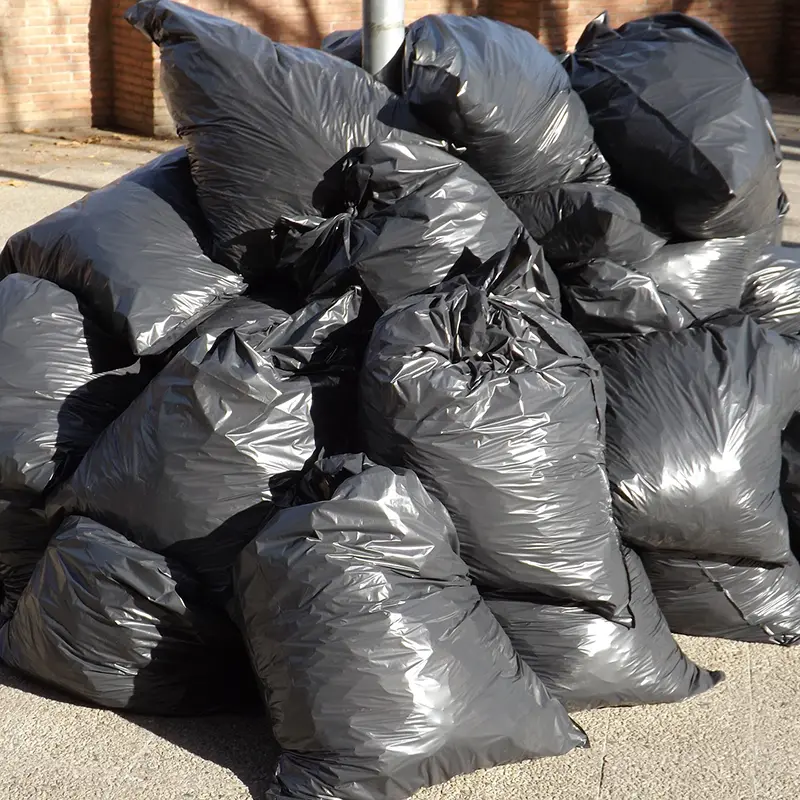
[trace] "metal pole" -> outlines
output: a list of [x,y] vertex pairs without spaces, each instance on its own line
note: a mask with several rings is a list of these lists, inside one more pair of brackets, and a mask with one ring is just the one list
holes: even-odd
[[405,4],[404,0],[363,0],[363,68],[374,75],[380,72],[395,56],[403,44],[405,35],[404,18]]

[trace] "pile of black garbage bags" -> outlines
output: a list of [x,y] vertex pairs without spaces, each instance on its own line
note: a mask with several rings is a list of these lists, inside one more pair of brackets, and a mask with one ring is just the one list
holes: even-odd
[[729,44],[708,26],[680,14],[658,15],[613,29],[603,15],[589,25],[573,53],[558,60],[526,32],[489,19],[431,15],[410,24],[399,56],[375,79],[360,68],[360,33],[334,34],[319,51],[278,44],[250,29],[167,0],[142,0],[127,17],[161,49],[162,86],[184,145],[10,238],[0,262],[0,659],[25,674],[99,706],[148,714],[200,714],[265,702],[282,754],[270,798],[394,800],[461,773],[587,746],[568,710],[681,701],[711,688],[724,677],[686,659],[672,632],[789,645],[800,640],[800,567],[793,552],[800,514],[800,252],[777,246],[787,203],[779,182],[781,156],[768,107]]

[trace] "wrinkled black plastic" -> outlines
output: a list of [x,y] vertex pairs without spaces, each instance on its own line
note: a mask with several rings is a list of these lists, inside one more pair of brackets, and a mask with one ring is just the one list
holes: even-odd
[[587,108],[598,146],[610,164],[614,183],[640,203],[660,213],[674,229],[691,238],[731,237],[746,234],[773,224],[784,201],[776,167],[776,148],[760,96],[734,49],[716,31],[700,21],[678,13],[658,15],[626,24],[614,31],[603,16],[589,25],[565,65],[574,87]]
[[614,188],[603,184],[578,183],[555,186],[537,192],[529,192],[505,197],[506,203],[520,218],[531,235],[541,246],[548,261],[555,266],[604,258],[623,264],[641,261],[654,254],[667,242],[642,224],[640,211],[632,200]]
[[74,295],[47,281],[22,274],[11,274],[0,281],[0,456],[0,497],[27,505],[34,503],[40,494],[68,476],[97,437],[144,388],[150,375],[137,364],[116,372],[99,374],[99,370],[114,354],[114,344],[83,317]]
[[210,245],[208,227],[199,209],[185,149],[181,148],[159,157],[113,183],[12,236],[0,256],[0,275],[20,272],[47,279],[76,295],[89,315],[108,331],[120,338],[121,358],[132,351],[136,356],[162,353],[219,306],[245,289],[242,279],[203,255]]
[[178,559],[199,574],[223,602],[230,585],[230,569],[239,552],[273,511],[277,497],[289,486],[319,447],[348,449],[353,431],[352,418],[360,352],[348,346],[345,326],[357,319],[360,303],[358,289],[340,298],[323,301],[279,323],[273,309],[265,306],[262,331],[254,324],[216,336],[213,328],[177,354],[130,408],[108,429],[84,459],[76,473],[52,501],[48,511],[86,514],[126,535],[143,547]]
[[792,558],[787,565],[771,566],[742,559],[716,561],[678,554],[642,552],[642,556],[658,602],[673,632],[689,635],[732,639],[742,641],[791,645],[800,642],[800,565]]
[[754,272],[747,278],[741,304],[741,308],[759,323],[784,334],[796,335],[800,333],[800,247],[776,247],[766,251],[756,264]]
[[357,210],[356,216],[344,214],[323,223],[293,243],[280,266],[295,280],[300,291],[334,292],[358,280],[384,311],[407,296],[434,288],[450,277],[465,273],[477,282],[488,283],[494,291],[524,285],[544,303],[559,307],[559,286],[538,245],[526,233],[519,219],[509,210],[491,187],[468,165],[444,151],[428,145],[378,141],[368,146],[349,174],[349,198]]
[[585,743],[585,736],[514,652],[505,634],[469,581],[466,567],[454,551],[455,530],[442,505],[430,497],[412,471],[372,466],[359,455],[322,461],[305,486],[318,501],[284,510],[271,520],[241,555],[237,570],[237,594],[252,661],[262,683],[277,741],[283,748],[276,779],[266,797],[278,800],[336,797],[340,800],[401,800],[419,789],[480,768],[566,752]]
[[17,601],[28,583],[35,567],[45,550],[50,539],[51,530],[42,510],[13,505],[0,500],[0,627],[13,614]]
[[[352,31],[336,31],[323,38],[321,45],[322,50],[345,60],[361,68],[362,62],[363,37],[361,29]],[[382,68],[375,73],[375,77],[393,91],[399,95],[402,91],[403,48],[401,47],[393,58]]]
[[584,180],[607,182],[609,169],[593,140],[586,112],[560,63],[526,31],[489,18],[448,15],[430,15],[416,21],[407,28],[403,73],[404,95],[415,114],[434,128],[442,137],[465,149],[464,158],[502,195],[546,188],[555,184]]
[[570,711],[607,706],[620,706],[677,702],[706,691],[723,679],[722,673],[705,671],[686,658],[673,638],[652,592],[642,564],[634,552],[625,547],[625,560],[631,583],[631,610],[635,626],[628,628],[577,607],[547,605],[531,601],[507,600],[488,600],[489,608],[500,622],[520,656],[528,663],[552,694],[562,700]]
[[800,404],[800,345],[760,326],[738,311],[676,333],[660,333],[600,344],[594,354],[603,367],[607,392],[607,465],[613,491],[615,514],[623,537],[635,546],[649,550],[684,551],[703,557],[747,558],[770,564],[789,564],[791,559],[787,521],[779,493],[781,433]]
[[10,622],[0,630],[0,660],[38,680],[99,706],[139,713],[163,715],[208,713],[229,708],[253,687],[248,677],[246,656],[234,625],[223,613],[203,606],[201,585],[183,569],[157,555],[137,547],[122,536],[86,518],[70,517],[63,523],[40,562]]
[[167,0],[145,0],[130,9],[125,17],[154,41],[161,49],[162,88],[177,128],[190,153],[199,200],[213,230],[215,258],[257,277],[269,266],[270,230],[282,215],[330,215],[342,210],[340,170],[343,159],[355,148],[366,146],[374,137],[389,135],[392,128],[415,127],[405,105],[366,72],[336,57],[317,50],[277,44],[250,28]]
[[739,307],[746,281],[775,235],[774,227],[745,236],[665,245],[649,258],[626,266],[604,258],[559,268],[558,275],[562,283],[564,303],[568,317],[583,335],[607,335],[681,330],[696,320]]
[[604,389],[599,369],[579,335],[554,313],[529,301],[524,293],[500,299],[462,281],[447,289],[401,302],[382,317],[373,332],[361,377],[362,432],[369,457],[386,465],[399,464],[415,470],[428,489],[447,506],[458,531],[463,557],[479,587],[503,591],[535,593],[590,606],[607,615],[627,620],[628,582],[613,520],[603,452]]

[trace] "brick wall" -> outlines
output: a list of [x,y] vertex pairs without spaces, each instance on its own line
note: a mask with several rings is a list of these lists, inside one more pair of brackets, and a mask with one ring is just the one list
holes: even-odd
[[[158,87],[158,54],[142,35],[126,24],[121,16],[132,0],[0,0],[4,10],[0,18],[0,131],[25,128],[70,127],[115,125],[145,133],[168,134],[173,129]],[[759,85],[772,89],[783,80],[788,88],[800,91],[800,60],[797,56],[800,37],[800,0],[406,0],[406,14],[408,21],[430,13],[485,13],[532,31],[549,47],[565,50],[573,46],[586,23],[605,7],[611,14],[613,25],[658,11],[679,10],[708,20],[733,42]],[[253,26],[279,41],[316,46],[322,37],[334,30],[359,27],[361,20],[361,0],[187,0],[190,4]]]
[[0,131],[63,125],[85,125],[91,123],[92,113],[90,59],[90,0],[2,0],[4,7],[0,20]]

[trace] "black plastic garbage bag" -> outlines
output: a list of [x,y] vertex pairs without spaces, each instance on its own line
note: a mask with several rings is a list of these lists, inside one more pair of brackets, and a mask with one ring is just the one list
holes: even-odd
[[[227,300],[245,290],[241,278],[203,255],[210,246],[208,227],[200,211],[185,150],[181,148],[158,158],[109,185],[11,237],[0,256],[0,275],[19,272],[45,278],[76,295],[86,312],[104,328],[119,338],[121,354],[151,355],[163,352]],[[123,366],[124,360],[112,366]]]
[[[362,29],[350,31],[336,31],[323,38],[321,45],[322,50],[345,60],[359,67],[363,67],[363,38]],[[396,55],[381,69],[374,76],[394,92],[400,95],[402,88],[403,47],[400,47]]]
[[488,606],[505,630],[517,652],[531,667],[552,694],[560,699],[571,711],[607,706],[623,706],[677,702],[706,691],[723,679],[722,673],[705,671],[686,658],[673,638],[653,594],[641,562],[634,552],[625,547],[625,559],[631,582],[631,610],[635,626],[629,628],[574,606],[547,605],[540,602],[519,600],[488,600]]
[[800,565],[793,559],[779,566],[761,564],[744,559],[713,560],[693,557],[689,554],[642,552],[642,558],[650,578],[656,598],[673,632],[688,635],[731,639],[741,641],[793,645],[800,641]]
[[206,333],[176,355],[131,407],[102,435],[71,479],[53,499],[48,510],[52,516],[62,511],[90,516],[125,535],[140,546],[178,559],[196,572],[223,603],[230,588],[230,570],[239,552],[274,511],[275,505],[319,447],[350,449],[360,353],[349,345],[345,326],[357,320],[360,302],[358,289],[340,298],[322,302],[277,325],[274,311],[265,306],[263,332],[247,325],[243,332]]
[[776,247],[768,250],[756,264],[755,271],[747,278],[740,308],[760,323],[783,334],[800,335],[800,247]]
[[0,497],[25,505],[32,505],[42,492],[51,488],[73,471],[86,451],[101,433],[145,387],[150,375],[139,364],[114,372],[99,374],[96,369],[115,356],[113,343],[83,316],[73,295],[48,281],[21,274],[5,276],[0,285]]
[[613,492],[615,514],[623,537],[637,548],[659,551],[686,551],[702,557],[748,558],[769,564],[790,564],[791,558],[787,520],[779,492],[781,472],[781,433],[800,404],[800,348],[798,344],[760,326],[738,311],[674,333],[658,333],[600,344],[593,352],[603,368],[607,393],[607,464]]
[[357,210],[356,216],[344,214],[326,221],[293,243],[279,270],[293,278],[302,291],[334,292],[358,280],[384,311],[407,296],[438,287],[443,281],[460,274],[470,275],[476,282],[488,282],[495,291],[522,284],[558,310],[560,288],[537,243],[531,239],[520,222],[488,184],[464,162],[431,145],[378,141],[367,147],[349,174],[349,196]]
[[31,677],[98,706],[145,714],[166,715],[210,713],[226,709],[245,698],[254,685],[248,674],[247,659],[235,626],[224,613],[210,609],[203,604],[201,586],[184,569],[129,542],[122,536],[86,518],[70,517],[63,523],[40,562],[10,622],[0,630],[0,660]]
[[569,78],[556,58],[526,31],[489,18],[448,15],[429,15],[412,23],[407,30],[404,61],[404,92],[413,112],[445,138],[465,150],[464,157],[501,195],[537,190],[557,184],[585,180],[606,182],[609,168],[595,144],[585,108],[570,86]]
[[627,620],[628,582],[613,517],[603,451],[604,389],[599,368],[578,333],[548,309],[529,302],[525,294],[500,298],[462,281],[446,289],[399,303],[382,317],[373,332],[361,377],[362,432],[369,457],[386,465],[397,464],[413,469],[431,492],[447,506],[458,532],[463,557],[481,589],[533,593],[586,605],[606,615]]
[[656,331],[677,331],[689,326],[697,319],[691,309],[677,298],[662,290],[653,278],[636,270],[635,266],[623,266],[607,259],[597,259],[584,264],[565,266],[559,269],[565,318],[588,340],[634,334],[644,334]]
[[520,218],[531,235],[541,246],[549,262],[555,266],[574,263],[580,263],[599,258],[606,258],[621,264],[642,261],[654,254],[667,242],[642,224],[640,211],[631,199],[614,188],[603,184],[576,183],[555,186],[536,192],[527,192],[506,197],[505,202]]
[[0,500],[0,626],[12,616],[18,600],[26,586],[51,537],[51,529],[42,510],[23,506],[16,506]]
[[311,481],[318,501],[279,512],[242,553],[237,568],[237,594],[251,659],[262,684],[277,740],[283,750],[275,782],[266,796],[278,800],[336,797],[340,800],[401,800],[422,788],[477,769],[566,752],[586,743],[585,736],[514,652],[509,641],[468,578],[467,568],[454,551],[455,532],[443,506],[429,496],[413,472],[372,466],[359,455],[323,461]]
[[353,149],[366,146],[375,137],[389,135],[393,128],[415,127],[405,104],[364,71],[336,57],[317,50],[277,44],[251,28],[166,0],[144,0],[130,9],[125,17],[161,48],[162,87],[178,131],[188,147],[200,203],[213,229],[215,259],[256,276],[269,267],[270,230],[281,216],[329,215],[342,211],[340,165]]
[[677,231],[690,238],[734,237],[773,225],[784,202],[776,167],[776,148],[760,97],[734,48],[705,22],[672,12],[631,22],[614,31],[604,14],[589,25],[565,65],[573,85],[587,109],[597,143],[611,167],[614,184],[631,195],[637,203],[655,210]]

